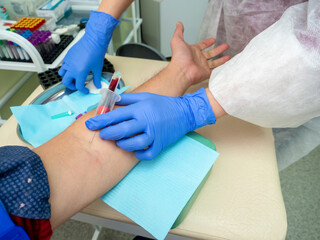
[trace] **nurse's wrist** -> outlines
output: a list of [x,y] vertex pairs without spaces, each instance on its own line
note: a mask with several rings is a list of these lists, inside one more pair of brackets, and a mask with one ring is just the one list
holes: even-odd
[[211,91],[210,92],[209,88],[206,88],[205,90],[211,107],[214,113],[216,119],[218,119],[228,114],[226,112],[223,108],[215,98]]
[[104,12],[111,15],[117,19],[121,18],[120,17],[123,13],[130,5],[134,0],[102,0],[98,8],[98,11]]

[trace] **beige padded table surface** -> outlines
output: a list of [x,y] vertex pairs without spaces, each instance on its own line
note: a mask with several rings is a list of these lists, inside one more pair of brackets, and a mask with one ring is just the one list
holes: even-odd
[[[274,146],[274,141],[271,129],[262,128],[229,116],[221,119],[214,125],[201,128],[197,132],[210,139],[214,142],[220,155],[214,165],[210,176],[187,216],[180,226],[169,232],[177,235],[200,239],[285,239],[287,225],[285,209],[280,186]],[[116,70],[121,72],[126,85],[130,85],[132,90],[158,72],[168,64],[164,62],[131,58],[108,56],[108,58],[113,64]],[[134,224],[131,220],[109,207],[100,200],[97,200],[81,211],[85,214],[126,223]],[[19,139],[16,134],[17,124],[15,118],[11,117],[0,129],[0,146],[7,145],[28,145]],[[44,90],[39,86],[30,96],[24,104],[28,104]]]

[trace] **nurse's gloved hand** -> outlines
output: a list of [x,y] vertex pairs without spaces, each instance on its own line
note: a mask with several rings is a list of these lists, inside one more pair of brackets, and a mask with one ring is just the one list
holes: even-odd
[[215,123],[215,117],[204,89],[203,88],[194,93],[187,94],[183,97],[171,97],[147,93],[132,93],[122,94],[121,101],[116,104],[121,105],[128,105],[128,106],[116,109],[108,113],[96,116],[86,121],[86,126],[91,130],[95,130],[102,129],[100,133],[100,138],[111,140],[116,140],[117,145],[121,148],[128,151],[135,151],[136,157],[140,160],[150,160],[157,156],[165,147],[173,143],[183,136],[187,133],[205,125]]
[[93,72],[93,81],[96,87],[100,89],[101,85],[100,79],[105,56],[112,34],[115,28],[120,22],[112,16],[103,12],[91,11],[89,21],[87,22],[84,36],[69,50],[63,61],[62,66],[59,71],[59,75],[63,77],[62,82],[68,88],[72,90],[78,90],[84,93],[90,92],[85,87],[85,83],[88,73]]

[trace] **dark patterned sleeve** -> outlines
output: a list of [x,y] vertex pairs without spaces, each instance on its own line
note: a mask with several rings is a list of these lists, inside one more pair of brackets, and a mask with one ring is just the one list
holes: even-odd
[[[34,226],[36,222],[42,223],[40,225],[47,226],[42,229],[48,233],[44,235],[52,234],[51,226],[49,221],[51,214],[51,209],[49,201],[50,192],[47,173],[39,156],[27,147],[15,146],[6,146],[4,147],[0,147],[0,199],[3,203],[7,211],[15,223],[24,227],[31,239],[45,239],[41,237],[39,238],[36,236],[32,237],[34,233],[27,225],[32,222]],[[39,227],[36,235],[40,236],[42,231]]]

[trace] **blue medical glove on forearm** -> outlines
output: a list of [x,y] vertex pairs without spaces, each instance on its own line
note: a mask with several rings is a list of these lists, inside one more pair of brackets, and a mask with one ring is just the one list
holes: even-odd
[[118,146],[127,151],[135,151],[136,157],[141,160],[148,160],[152,159],[156,156],[167,146],[173,143],[189,132],[205,125],[215,123],[215,116],[212,110],[205,91],[202,87],[201,89],[194,93],[187,94],[183,97],[171,97],[147,93],[133,93],[123,94],[120,102],[116,103],[122,105],[128,105],[105,114],[99,115],[86,121],[86,126],[91,130],[95,130],[102,129],[100,133],[101,138],[111,140],[116,140]]
[[83,37],[69,50],[63,61],[62,66],[59,71],[59,75],[63,77],[62,81],[66,86],[68,88],[73,90],[77,89],[85,94],[89,92],[87,88],[85,88],[85,83],[87,75],[91,72],[93,73],[93,79],[94,83],[97,88],[101,87],[100,79],[105,55],[113,32],[115,28],[120,22],[112,16],[103,12],[91,11],[89,20],[86,26],[85,33]]

